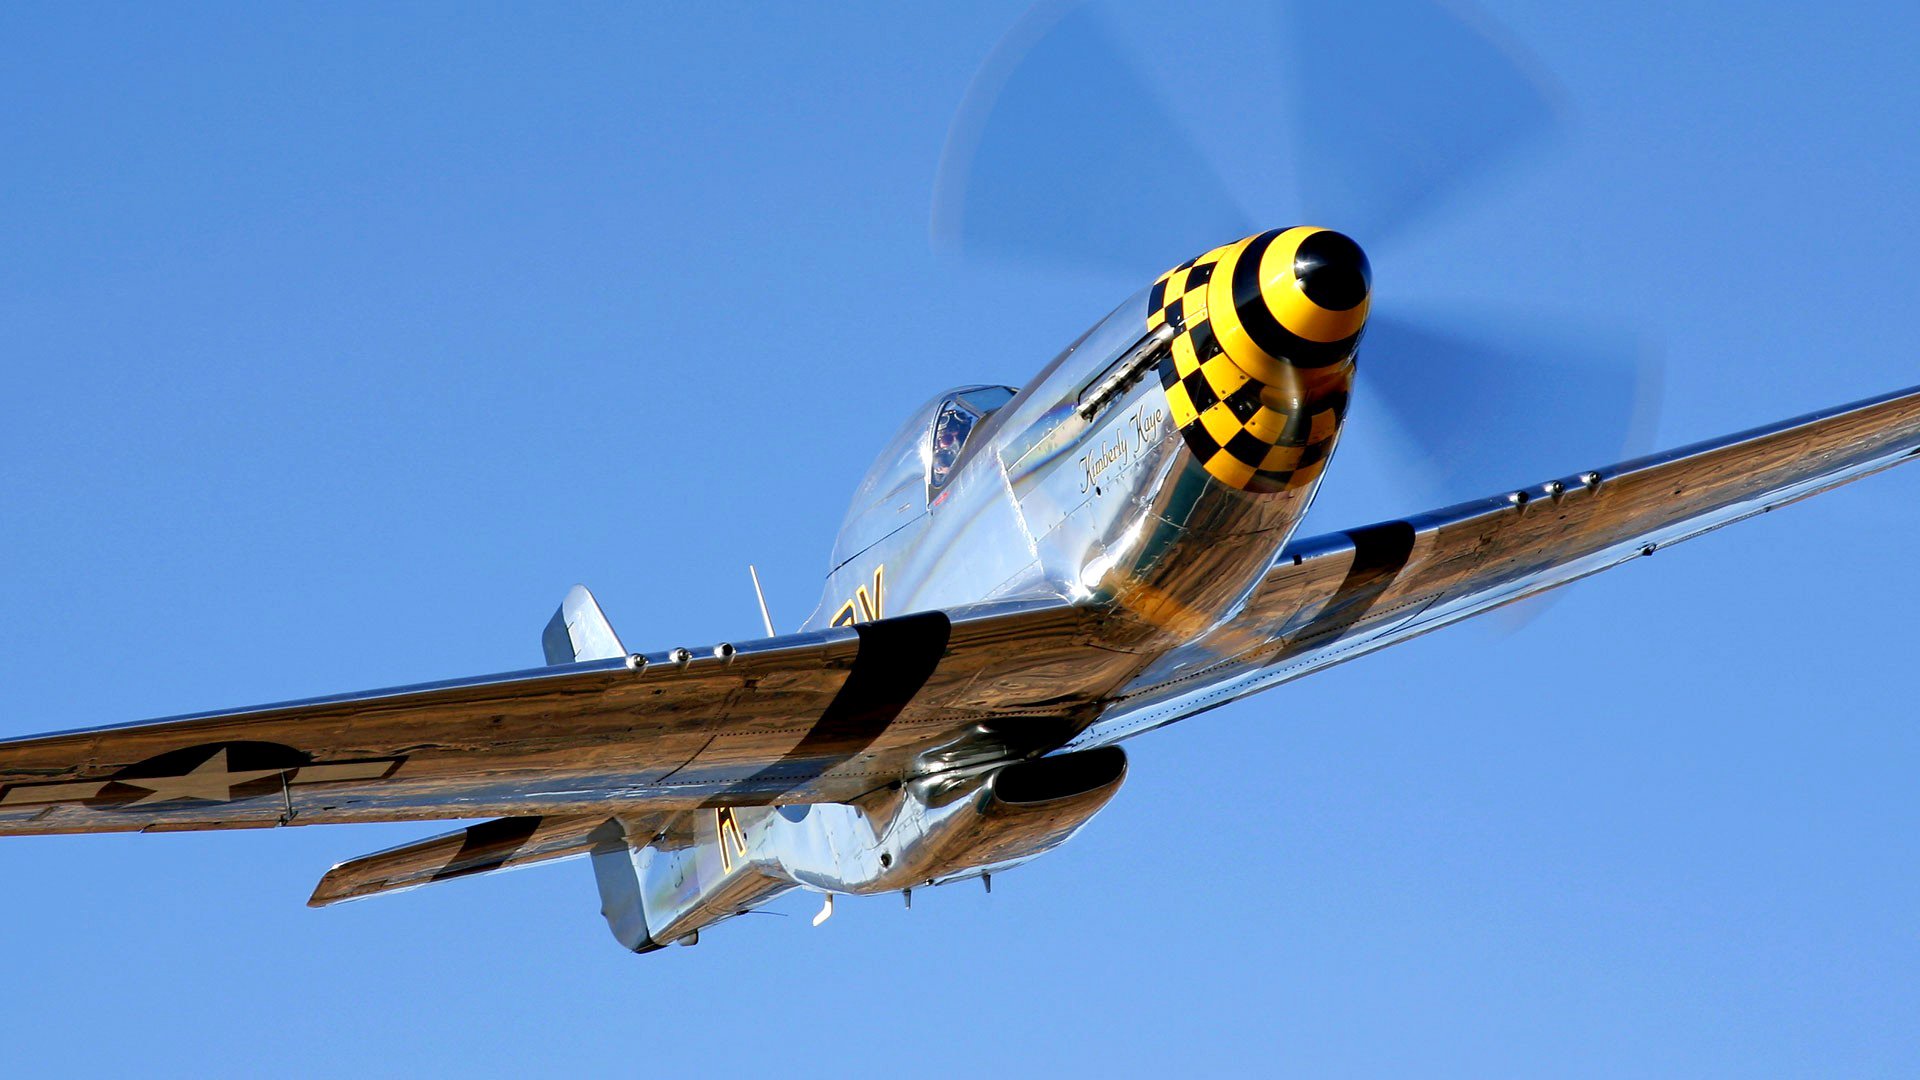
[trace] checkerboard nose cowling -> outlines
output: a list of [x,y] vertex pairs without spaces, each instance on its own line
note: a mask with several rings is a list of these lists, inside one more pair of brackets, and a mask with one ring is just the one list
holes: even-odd
[[1162,275],[1149,296],[1148,329],[1170,322],[1178,331],[1159,370],[1173,418],[1202,467],[1218,481],[1243,490],[1271,493],[1315,482],[1335,441],[1351,387],[1354,354],[1370,304],[1370,266],[1358,245],[1342,234],[1312,226],[1267,231],[1208,252]]
[[1359,246],[1343,234],[1310,226],[1271,231],[1252,238],[1222,261],[1226,279],[1211,290],[1209,308],[1224,351],[1252,376],[1272,386],[1286,381],[1281,367],[1320,368],[1349,358],[1368,315],[1371,279],[1370,265]]

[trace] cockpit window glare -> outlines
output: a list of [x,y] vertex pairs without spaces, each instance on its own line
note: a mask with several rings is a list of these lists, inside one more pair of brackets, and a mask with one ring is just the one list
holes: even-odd
[[1013,388],[1002,386],[988,386],[970,390],[958,395],[958,400],[978,415],[983,418],[1002,407],[1014,397],[1016,392]]
[[[963,462],[966,445],[979,440],[986,418],[999,411],[1018,394],[1010,387],[973,385],[950,389],[916,408],[885,449],[881,451],[856,489],[835,542],[830,566],[835,569],[924,512],[939,488]],[[955,449],[936,474],[933,461],[938,429],[949,410],[957,409],[964,419],[946,420]]]

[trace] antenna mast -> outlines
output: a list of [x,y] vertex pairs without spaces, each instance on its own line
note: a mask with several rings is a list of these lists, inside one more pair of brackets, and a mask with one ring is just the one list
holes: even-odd
[[759,607],[768,638],[777,636],[757,573],[757,568],[751,563],[749,568]]

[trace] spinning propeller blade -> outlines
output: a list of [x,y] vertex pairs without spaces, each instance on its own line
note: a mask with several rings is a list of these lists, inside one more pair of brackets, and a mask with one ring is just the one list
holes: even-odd
[[1042,2],[1000,42],[977,74],[950,129],[936,178],[931,228],[936,251],[964,254],[988,253],[1110,269],[1135,276],[1152,275],[1195,253],[1253,230],[1253,222],[1177,116],[1170,112],[1094,6]]
[[1420,494],[1446,503],[1483,496],[1503,485],[1523,486],[1556,475],[1613,463],[1649,451],[1658,417],[1662,367],[1657,346],[1616,328],[1596,327],[1578,334],[1588,321],[1488,309],[1463,312],[1454,306],[1443,313],[1420,310],[1379,314],[1372,320],[1362,346],[1355,413],[1368,416],[1372,402],[1395,421],[1418,458]]
[[1464,496],[1566,460],[1579,467],[1632,454],[1650,434],[1660,383],[1658,353],[1618,329],[1582,336],[1534,318],[1464,314],[1452,307],[1412,311],[1393,293],[1389,252],[1421,223],[1566,123],[1561,94],[1532,59],[1483,18],[1442,0],[1376,0],[1354,4],[1229,0],[1181,9],[1047,0],[1030,9],[994,49],[969,88],[949,133],[935,185],[931,237],[938,252],[1107,269],[1139,282],[1213,245],[1265,228],[1299,223],[1338,228],[1370,249],[1380,282],[1371,329],[1361,345],[1358,416],[1370,396],[1403,426],[1427,495]]

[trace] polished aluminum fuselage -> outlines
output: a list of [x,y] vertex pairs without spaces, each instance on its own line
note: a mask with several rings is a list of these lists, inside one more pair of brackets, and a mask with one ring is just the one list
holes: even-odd
[[[1152,360],[1167,338],[1147,333],[1142,293],[1093,329],[977,428],[939,487],[926,475],[876,485],[891,497],[853,509],[819,606],[803,628],[943,609],[989,600],[1058,599],[1101,612],[1096,632],[1117,682],[1177,642],[1192,639],[1229,615],[1261,578],[1303,515],[1323,473],[1317,468],[1281,490],[1254,493],[1218,483],[1201,467],[1174,424]],[[1097,716],[1080,712],[1019,738],[985,730],[967,753],[926,757],[922,778],[881,789],[851,804],[727,808],[697,818],[679,837],[614,858],[632,858],[654,942],[684,939],[710,923],[796,887],[831,893],[878,893],[980,875],[1024,861],[1062,843],[1107,803],[1125,773],[1119,748],[1091,751],[1118,769],[1041,757],[1060,782],[1047,798],[1010,803],[995,794],[1012,768],[1063,745]],[[926,425],[929,447],[938,400],[908,425]]]
[[1114,646],[1147,649],[1192,636],[1224,618],[1255,584],[1300,520],[1317,488],[1319,474],[1278,492],[1252,493],[1210,481],[1170,421],[1166,395],[1147,369],[1124,390],[1087,416],[1081,400],[1147,334],[1131,301],[1062,355],[975,434],[946,486],[899,515],[899,527],[832,569],[819,607],[804,628],[823,627],[851,596],[882,581],[885,615],[953,607],[989,599],[1053,598],[1106,607],[1121,616]]

